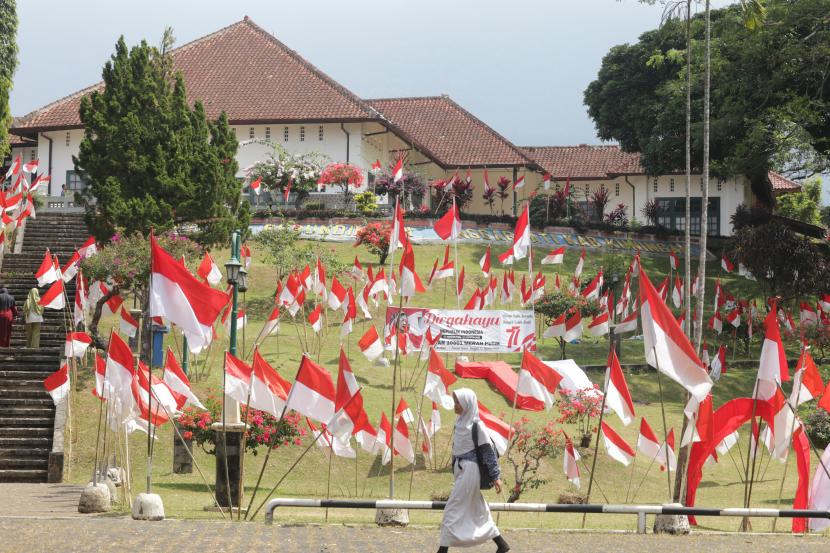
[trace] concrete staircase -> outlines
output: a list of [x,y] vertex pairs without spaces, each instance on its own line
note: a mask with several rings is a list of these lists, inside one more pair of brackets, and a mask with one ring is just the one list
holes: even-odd
[[[15,324],[10,349],[0,349],[0,482],[37,482],[60,481],[63,466],[49,467],[52,449],[56,410],[43,385],[44,378],[59,368],[66,334],[65,311],[45,310],[39,349],[24,349],[25,329],[23,324]],[[72,254],[89,236],[81,215],[49,214],[44,213],[27,221],[21,254],[6,253],[0,267],[0,286],[5,286],[14,296],[21,311],[30,289],[38,284],[34,275],[42,260],[47,246],[63,265]],[[75,287],[74,280],[66,286],[70,309],[74,300]]]

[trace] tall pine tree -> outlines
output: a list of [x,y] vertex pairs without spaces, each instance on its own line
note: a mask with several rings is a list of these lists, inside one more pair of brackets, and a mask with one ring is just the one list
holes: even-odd
[[223,112],[216,122],[208,121],[202,104],[198,101],[191,107],[187,101],[184,81],[181,73],[173,71],[169,49],[173,36],[167,30],[161,49],[150,46],[144,41],[129,50],[122,36],[117,43],[115,53],[103,69],[104,89],[85,97],[81,102],[80,115],[85,131],[78,156],[73,159],[76,169],[84,174],[87,186],[80,199],[86,208],[86,222],[98,240],[108,240],[119,228],[127,233],[165,230],[184,224],[195,224],[198,229],[192,237],[204,246],[226,242],[233,228],[247,228],[250,214],[247,202],[241,201],[241,184],[235,177],[238,167],[235,157],[238,143]]
[[9,95],[13,82],[13,77],[17,64],[17,47],[16,40],[18,20],[16,10],[16,0],[0,0],[0,162],[8,152],[8,130],[12,120],[9,103]]

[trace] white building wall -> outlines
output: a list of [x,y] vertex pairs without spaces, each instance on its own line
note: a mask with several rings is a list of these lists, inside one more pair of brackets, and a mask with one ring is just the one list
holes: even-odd
[[[72,156],[78,154],[79,146],[83,136],[83,129],[74,129],[70,130],[54,131],[38,134],[38,143],[39,167],[51,175],[51,186],[43,193],[57,197],[61,196],[67,179],[67,171],[74,171]],[[49,157],[50,143],[47,137],[52,139],[51,168],[49,164]]]

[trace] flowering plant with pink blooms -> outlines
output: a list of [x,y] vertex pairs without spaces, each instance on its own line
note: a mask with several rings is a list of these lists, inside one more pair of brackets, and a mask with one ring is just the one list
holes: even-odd
[[540,427],[531,426],[530,421],[527,417],[522,417],[514,426],[514,430],[507,453],[506,458],[513,469],[513,482],[506,486],[510,491],[508,503],[516,502],[527,489],[535,489],[549,482],[539,475],[543,459],[552,460],[563,451],[565,443],[564,436],[561,428],[555,428],[553,420]]
[[[245,405],[240,406],[241,420],[246,421],[248,425],[245,437],[246,451],[257,456],[259,446],[276,448],[300,444],[302,439],[307,433],[306,428],[300,428],[301,416],[291,410],[280,420],[269,413],[251,408],[249,411]],[[214,422],[221,422],[222,403],[212,392],[202,401],[208,410],[197,409],[191,406],[185,407],[176,420],[184,439],[193,439],[207,454],[215,454],[215,446],[216,432],[210,428]]]
[[317,183],[324,185],[337,185],[343,190],[344,196],[344,205],[348,205],[351,201],[351,196],[350,187],[358,188],[364,183],[364,177],[361,169],[354,165],[347,163],[331,163],[324,168]]
[[596,431],[597,425],[593,420],[599,417],[602,405],[602,396],[598,385],[594,384],[592,388],[588,388],[576,391],[559,389],[557,405],[560,415],[557,421],[561,424],[573,424],[582,435],[589,435]]

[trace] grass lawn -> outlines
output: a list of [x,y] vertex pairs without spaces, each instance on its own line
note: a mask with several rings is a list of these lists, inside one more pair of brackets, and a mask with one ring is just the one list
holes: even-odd
[[[220,514],[202,509],[212,501],[197,471],[189,475],[172,475],[172,429],[167,425],[158,432],[153,465],[154,490],[162,496],[169,518],[220,518]],[[626,468],[609,458],[601,447],[591,501],[620,503],[636,494],[636,503],[663,503],[668,499],[666,474],[651,466],[643,458]],[[72,453],[67,479],[84,484],[91,476],[95,447],[99,402],[89,392],[93,382],[90,370],[82,370],[72,405]],[[389,492],[389,468],[379,466],[379,460],[358,449],[358,460],[335,458],[331,464],[331,498],[385,498]],[[746,458],[748,432],[743,432],[741,444],[715,466],[705,469],[697,501],[700,506],[735,507],[743,505],[742,458]],[[345,345],[356,376],[362,387],[367,411],[372,422],[377,424],[382,410],[390,414],[392,369],[373,366],[366,361],[355,344],[370,323],[360,320]],[[246,303],[250,321],[240,337],[240,349],[247,355],[270,310],[271,298],[276,285],[276,269],[265,264],[255,244]],[[326,453],[315,446],[275,493],[280,497],[326,497],[329,463]],[[395,460],[396,498],[428,499],[434,494],[447,494],[453,482],[449,469],[429,470],[420,463],[415,471]],[[261,353],[286,379],[293,380],[302,353],[297,334],[312,336],[312,329],[295,328],[290,319],[283,319],[280,335],[262,342]],[[659,437],[663,432],[657,380],[653,370],[626,373],[638,416],[645,416]],[[204,374],[192,383],[199,396],[221,389],[222,355],[228,342],[223,330],[208,354],[191,359],[191,369],[205,367]],[[523,495],[521,501],[556,502],[561,492],[574,490],[563,475],[561,456],[545,462],[542,472],[548,483]],[[761,479],[754,488],[752,504],[759,507],[775,507],[784,466],[776,461],[768,462],[766,452],[760,462]],[[751,395],[757,369],[730,370],[714,388],[715,408],[731,398]],[[502,513],[499,524],[514,527],[578,528],[582,516]],[[567,346],[567,354],[581,366],[604,364],[608,349],[607,339],[595,339],[586,334],[582,343]],[[336,378],[341,315],[330,315],[318,359]],[[504,397],[481,380],[461,380],[454,387],[470,386],[489,409],[509,420],[511,407]],[[147,438],[138,432],[129,438],[134,492],[144,491]],[[304,445],[280,448],[271,455],[263,483],[268,490],[304,449]],[[679,386],[663,378],[667,424],[679,435],[685,398]],[[485,246],[465,245],[459,247],[459,263],[466,267],[467,283],[463,302],[467,300],[481,274],[477,264]],[[402,394],[415,412],[419,403],[423,372],[413,377],[415,355],[402,361],[403,380],[415,383]],[[348,244],[314,243],[314,248],[329,249],[350,266],[356,253],[365,267],[375,261],[365,251]],[[595,516],[588,516],[589,528],[634,530],[634,516]],[[538,260],[548,252],[536,251],[535,265],[548,275],[549,287],[555,270],[564,277],[572,274],[579,252],[569,248],[564,265],[539,265]],[[443,246],[415,246],[418,269],[425,283],[435,257],[443,255]],[[438,459],[446,459],[454,413],[442,411],[443,428],[435,438]],[[321,522],[324,514],[321,510],[279,509],[280,521]],[[753,283],[729,274],[721,280],[728,291],[741,298],[756,296]],[[245,455],[246,496],[250,498],[264,455],[264,449],[257,455]],[[657,285],[668,270],[668,257],[642,257],[643,266]],[[372,522],[374,513],[363,511],[331,511],[328,522]],[[643,363],[643,341],[623,340],[622,363]],[[414,301],[415,306],[442,306],[444,301],[443,282]],[[640,420],[625,428],[613,413],[607,420],[631,444],[635,446]],[[735,530],[739,526],[736,518],[701,519],[702,529]],[[795,463],[790,463],[783,490],[782,507],[792,503],[796,480]],[[214,457],[198,450],[195,456],[209,483],[214,481]],[[538,355],[543,359],[559,359],[559,347],[555,340],[542,339]],[[434,525],[440,521],[440,513],[415,511],[409,514],[413,523]],[[587,466],[581,466],[583,492],[587,489],[588,471],[593,455],[593,447],[580,450]],[[549,413],[521,412],[538,425],[559,416],[555,409]],[[603,260],[601,254],[587,254],[585,274],[594,273]],[[712,262],[713,273],[707,280],[707,298],[711,298],[719,263]],[[477,359],[500,358],[517,367],[520,355],[481,356]],[[382,331],[383,305],[372,313],[377,330]],[[588,370],[591,381],[602,384],[603,370]],[[755,530],[769,530],[772,520],[755,520]],[[513,480],[507,461],[501,460],[507,486]],[[212,252],[220,265],[228,258],[227,250]],[[777,523],[778,531],[790,529],[788,520]],[[756,334],[751,356],[758,357],[759,347]],[[167,340],[177,353],[180,347],[168,334]],[[114,320],[104,320],[102,330],[118,323]],[[448,298],[447,307],[455,307],[455,298]],[[489,491],[488,499],[498,501],[495,492]],[[710,349],[718,341],[709,338]]]

